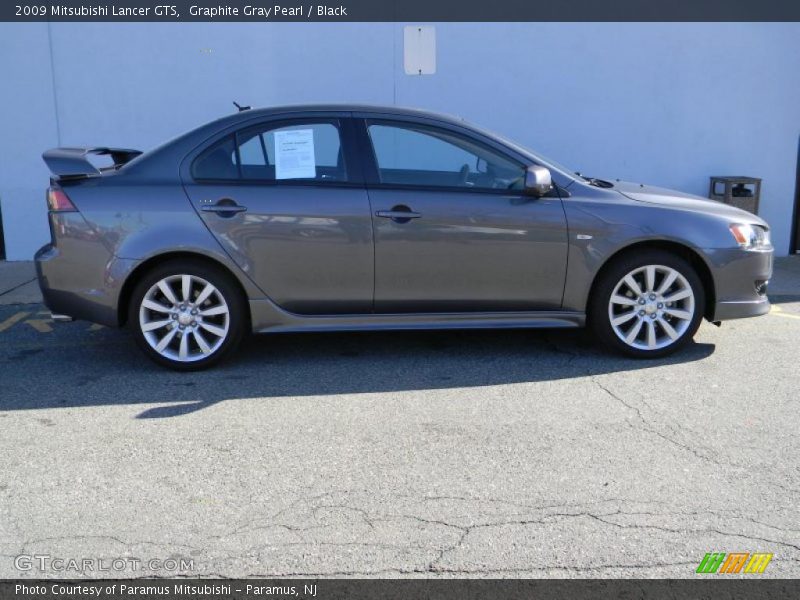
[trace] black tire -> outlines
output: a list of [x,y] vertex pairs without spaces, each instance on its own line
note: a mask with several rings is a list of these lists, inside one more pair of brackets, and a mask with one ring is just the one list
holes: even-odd
[[[619,353],[636,358],[657,358],[669,355],[679,350],[691,341],[698,329],[705,312],[705,296],[703,284],[694,268],[683,258],[667,251],[652,249],[622,255],[601,272],[594,288],[589,302],[588,315],[589,325],[600,342]],[[676,271],[684,278],[678,283],[688,285],[693,295],[693,312],[692,317],[673,322],[674,317],[659,312],[654,300],[648,300],[647,306],[632,306],[635,316],[629,318],[632,322],[627,332],[632,334],[637,320],[642,322],[638,336],[647,337],[648,318],[653,318],[657,334],[661,332],[661,341],[669,345],[652,349],[636,347],[622,339],[615,330],[610,313],[611,296],[625,277],[636,270],[651,265],[663,266]],[[675,340],[668,335],[666,326],[661,327],[659,314],[663,316],[675,334],[680,328],[672,327],[672,323],[680,323],[681,328],[686,327]],[[642,302],[628,287],[624,286],[628,296]],[[646,344],[646,341],[636,338],[632,344]],[[655,316],[647,313],[641,314],[646,309],[656,312]],[[666,293],[657,297],[666,300],[670,295]],[[625,317],[630,313],[620,312],[616,317]],[[666,271],[658,271],[664,282]],[[692,313],[687,310],[681,312]]]
[[[161,365],[177,371],[196,371],[208,368],[218,363],[233,353],[239,345],[246,333],[249,326],[248,304],[230,275],[220,268],[200,260],[190,259],[175,259],[161,264],[145,274],[133,290],[129,304],[128,323],[139,346],[150,359]],[[157,351],[148,340],[140,322],[140,312],[145,297],[151,289],[164,279],[183,275],[193,276],[193,285],[191,293],[195,298],[199,295],[197,285],[202,290],[202,280],[212,285],[220,295],[227,307],[228,313],[222,317],[227,325],[226,335],[213,336],[219,344],[207,355],[203,355],[196,337],[180,331],[175,336],[180,344],[180,337],[186,336],[194,347],[194,356],[188,361],[171,358]],[[210,336],[207,332],[197,327],[202,337]],[[178,320],[167,327],[175,328]],[[169,304],[163,298],[161,303]],[[198,311],[203,309],[198,303]],[[165,321],[172,317],[167,315]],[[214,324],[207,320],[209,326]],[[179,291],[173,290],[177,295]]]

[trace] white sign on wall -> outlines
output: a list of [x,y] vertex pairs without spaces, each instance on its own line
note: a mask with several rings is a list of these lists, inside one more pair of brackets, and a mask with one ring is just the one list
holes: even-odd
[[436,74],[436,38],[434,26],[405,26],[404,31],[404,65],[405,73],[409,75],[425,75]]
[[275,153],[275,179],[315,178],[316,176],[313,129],[301,129],[299,130],[278,131],[274,132]]

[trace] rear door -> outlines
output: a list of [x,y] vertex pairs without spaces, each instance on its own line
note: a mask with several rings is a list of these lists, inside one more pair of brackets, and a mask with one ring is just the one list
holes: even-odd
[[272,120],[231,132],[215,140],[195,156],[184,178],[186,191],[204,222],[237,263],[273,301],[288,311],[304,314],[362,313],[372,311],[374,252],[369,202],[352,142],[350,113],[327,113],[311,117]]
[[460,128],[416,119],[374,118],[366,114],[358,124],[374,221],[375,249],[375,312],[452,312],[550,310],[561,308],[567,261],[567,226],[561,200],[554,192],[551,197],[534,198],[522,192],[526,164],[492,143]]

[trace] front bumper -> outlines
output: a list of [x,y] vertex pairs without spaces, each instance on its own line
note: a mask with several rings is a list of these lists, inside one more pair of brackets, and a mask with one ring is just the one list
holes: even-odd
[[773,262],[773,251],[748,251],[737,249],[707,249],[702,250],[708,261],[714,281],[715,299],[709,318],[712,322],[763,315],[769,312],[770,304],[766,294],[767,283],[772,276]]

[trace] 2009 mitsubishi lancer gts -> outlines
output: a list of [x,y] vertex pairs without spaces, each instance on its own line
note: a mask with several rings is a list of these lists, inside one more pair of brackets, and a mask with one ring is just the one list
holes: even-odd
[[[692,339],[702,319],[717,321],[764,314],[770,309],[765,289],[771,274],[773,253],[767,223],[754,215],[720,203],[659,188],[583,177],[518,145],[453,118],[416,110],[361,106],[296,106],[242,111],[203,126],[146,153],[114,148],[56,148],[42,155],[53,174],[47,196],[52,241],[35,254],[43,299],[56,320],[83,319],[110,326],[129,325],[143,351],[158,363],[180,370],[204,369],[230,354],[247,332],[403,329],[580,327],[588,324],[605,345],[634,357],[660,357],[676,351]],[[106,154],[114,165],[97,168],[89,158]]]

